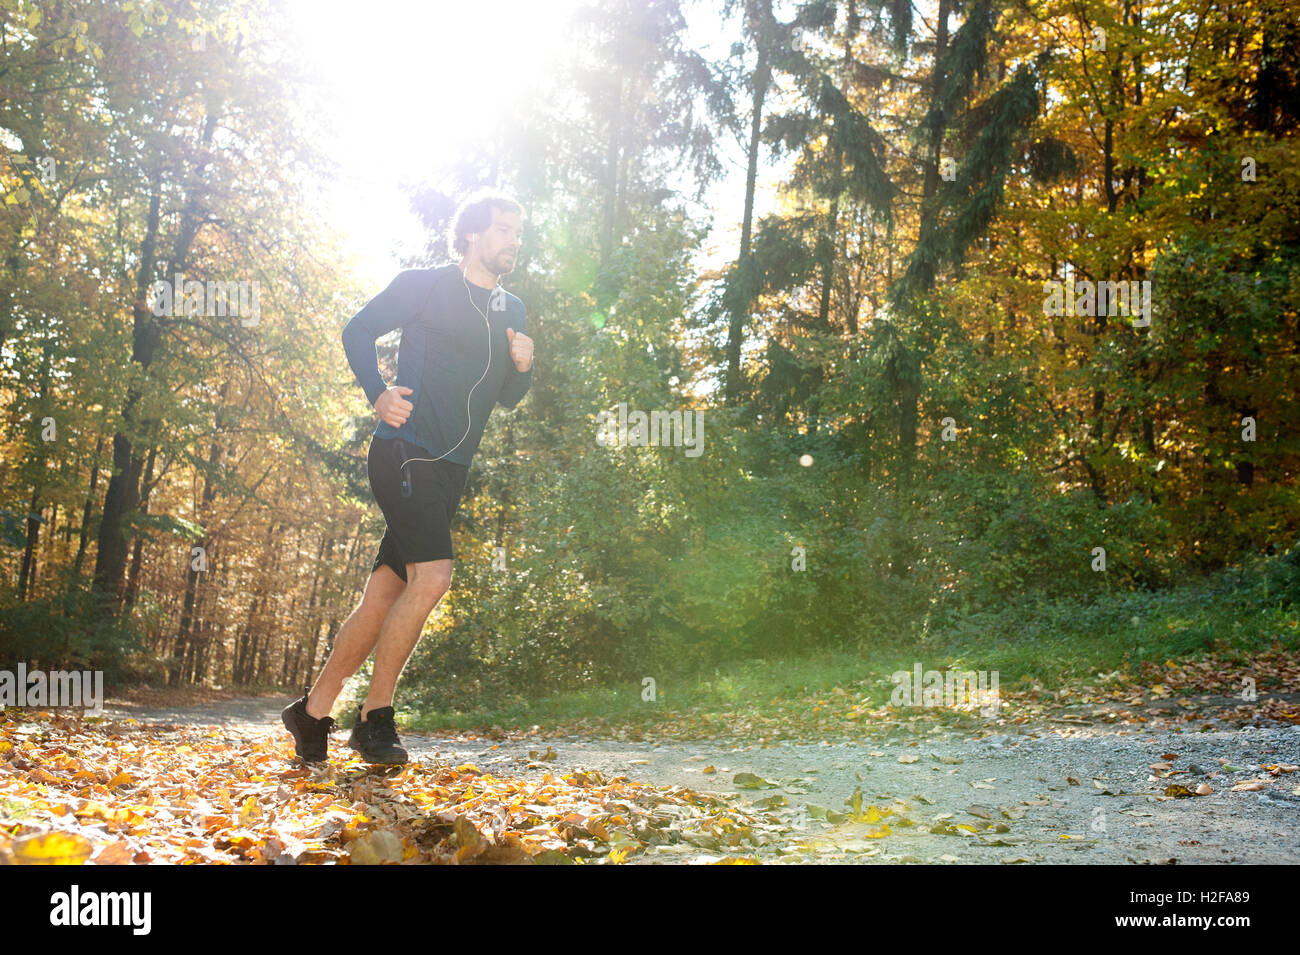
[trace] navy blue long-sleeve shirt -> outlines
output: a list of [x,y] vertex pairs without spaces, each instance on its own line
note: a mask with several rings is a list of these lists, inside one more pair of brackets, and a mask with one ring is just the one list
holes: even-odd
[[399,429],[380,420],[373,434],[382,438],[401,438],[427,449],[434,458],[454,448],[442,459],[469,466],[480,442],[488,417],[496,404],[514,409],[531,386],[532,370],[519,372],[510,358],[507,328],[526,334],[526,311],[521,299],[502,289],[497,311],[491,310],[491,291],[468,281],[454,263],[438,268],[405,270],[350,319],[342,333],[343,347],[352,370],[372,405],[388,386],[379,372],[375,340],[401,327],[395,386],[410,387],[413,393],[404,397],[414,405],[413,413]]

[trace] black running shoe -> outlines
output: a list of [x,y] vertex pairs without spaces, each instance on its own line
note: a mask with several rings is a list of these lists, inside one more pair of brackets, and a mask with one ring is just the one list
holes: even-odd
[[407,763],[408,759],[407,751],[400,745],[394,722],[395,710],[390,706],[370,710],[363,722],[359,706],[357,720],[350,734],[348,745],[359,753],[366,762],[377,764],[395,765]]
[[319,719],[311,717],[306,710],[307,694],[282,710],[282,721],[295,739],[295,754],[307,762],[322,762],[328,760],[328,736],[335,723],[332,717],[326,717]]

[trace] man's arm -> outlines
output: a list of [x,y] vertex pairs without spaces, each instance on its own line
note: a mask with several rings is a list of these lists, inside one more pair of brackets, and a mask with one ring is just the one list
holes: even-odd
[[[513,360],[509,360],[507,375],[497,399],[498,403],[504,407],[511,409],[515,408],[530,388],[532,380],[532,367],[531,363],[527,372],[519,372]],[[516,332],[526,334],[526,312],[524,312],[518,321]]]
[[429,274],[426,270],[408,269],[398,274],[388,287],[374,297],[353,316],[342,331],[342,341],[346,356],[357,380],[372,405],[388,389],[379,369],[375,343],[378,338],[410,322],[416,315],[430,293]]

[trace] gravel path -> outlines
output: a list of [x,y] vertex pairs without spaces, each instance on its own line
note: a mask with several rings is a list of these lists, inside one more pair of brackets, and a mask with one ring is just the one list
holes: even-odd
[[[544,736],[496,744],[481,739],[401,734],[412,758],[474,764],[487,774],[532,776],[580,768],[659,785],[679,785],[732,798],[753,811],[759,801],[782,796],[789,804],[772,810],[771,840],[753,852],[765,862],[795,861],[969,863],[1300,863],[1300,772],[1272,775],[1264,766],[1300,764],[1300,726],[1222,726],[1205,732],[1156,731],[1128,726],[1045,726],[972,738],[945,731],[891,742],[739,745],[719,742],[630,742],[566,736]],[[108,704],[109,713],[146,722],[218,726],[241,735],[285,734],[278,713],[289,699],[257,698],[166,709]],[[879,820],[891,830],[881,839],[876,825],[850,821],[833,825],[818,818],[817,806],[841,812],[857,787],[865,803],[896,810]],[[637,859],[645,863],[685,861],[706,852],[695,845],[658,846]],[[1204,782],[1213,792],[1192,798],[1164,797],[1166,787],[1178,783],[1193,791]],[[737,773],[750,773],[778,786],[750,791],[733,783]],[[335,758],[347,753],[346,734],[337,730],[331,741]],[[1263,790],[1231,792],[1233,784],[1262,779]],[[1173,775],[1155,780],[1151,764],[1171,762]],[[900,814],[915,825],[899,824]]]

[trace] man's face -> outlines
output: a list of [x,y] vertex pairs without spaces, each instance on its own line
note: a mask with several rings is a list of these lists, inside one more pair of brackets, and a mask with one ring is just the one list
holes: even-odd
[[492,216],[491,224],[476,236],[473,247],[483,266],[490,272],[497,275],[509,274],[513,269],[522,238],[522,220],[519,214],[494,208],[489,209]]

